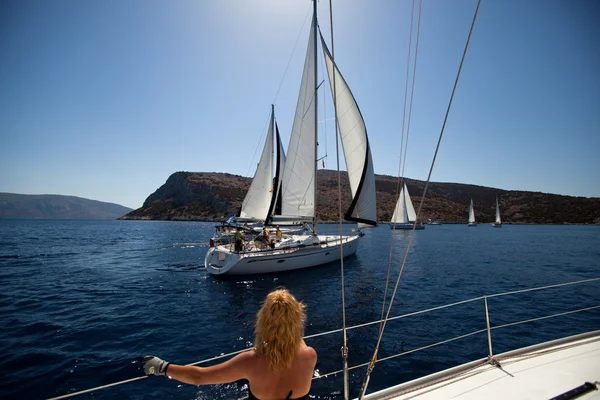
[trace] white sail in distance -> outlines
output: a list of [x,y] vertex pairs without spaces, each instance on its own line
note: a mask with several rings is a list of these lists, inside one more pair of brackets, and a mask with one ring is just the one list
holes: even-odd
[[500,210],[499,209],[498,199],[496,196],[496,216],[495,223],[499,225],[501,224]]
[[299,220],[312,220],[316,211],[315,199],[316,153],[316,130],[315,121],[316,109],[315,105],[316,89],[314,83],[315,79],[314,20],[311,26],[303,73],[293,125],[282,180],[282,216],[288,217]]
[[473,202],[471,198],[469,213],[469,218],[468,222],[471,223],[475,223],[475,218],[473,206]]
[[338,123],[353,200],[344,217],[347,220],[369,225],[376,225],[376,196],[373,163],[365,124],[361,113],[354,97],[347,83],[332,59],[331,55],[321,34],[321,41],[331,89],[333,94],[335,78],[335,104]]
[[408,190],[405,183],[402,188],[392,217],[391,222],[398,223],[413,223],[416,219],[416,215]]
[[273,191],[273,153],[274,149],[273,144],[273,116],[269,127],[263,151],[250,187],[242,204],[242,208],[240,214],[240,218],[245,219],[249,219],[263,221],[267,218],[268,213]]

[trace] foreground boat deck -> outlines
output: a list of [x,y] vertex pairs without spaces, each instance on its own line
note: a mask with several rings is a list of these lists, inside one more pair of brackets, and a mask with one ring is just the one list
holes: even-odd
[[[484,359],[453,368],[371,394],[364,398],[371,400],[380,399],[409,399],[416,398],[420,400],[445,399],[551,399],[588,382],[600,382],[600,331],[596,331],[525,348],[501,354],[494,357],[499,362],[499,366],[492,365]],[[586,399],[600,399],[600,391],[596,390],[577,398]]]

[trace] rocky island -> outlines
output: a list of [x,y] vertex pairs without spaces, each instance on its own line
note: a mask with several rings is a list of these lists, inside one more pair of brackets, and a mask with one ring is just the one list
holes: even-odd
[[[482,223],[493,222],[495,215],[495,200],[498,195],[503,223],[562,224],[600,224],[600,198],[586,198],[534,192],[505,190],[480,186],[456,183],[439,183],[431,182],[423,206],[421,221],[426,222],[430,219],[444,223],[466,223],[470,199],[473,198],[477,222]],[[251,178],[224,173],[202,172],[176,172],[169,177],[165,183],[146,199],[142,207],[119,218],[137,220],[219,221],[238,211],[251,182]],[[323,222],[333,222],[338,220],[337,199],[337,171],[319,170],[317,174],[318,183],[317,204],[317,219]],[[379,222],[387,222],[391,218],[398,196],[398,178],[384,175],[376,175],[377,213]],[[424,188],[424,181],[405,179],[416,210]],[[342,172],[342,204],[345,211],[350,202],[351,195],[347,173]]]

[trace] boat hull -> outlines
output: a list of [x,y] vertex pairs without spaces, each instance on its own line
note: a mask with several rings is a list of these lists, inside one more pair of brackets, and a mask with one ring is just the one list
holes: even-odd
[[[395,223],[389,223],[391,229],[402,230],[412,230],[413,228],[413,223],[399,223],[393,224]],[[422,224],[418,223],[414,229],[417,230],[422,230],[426,227]]]
[[502,226],[502,224],[499,224],[495,223],[493,224],[492,224],[494,228],[501,228]]
[[340,260],[340,248],[342,244],[344,257],[355,254],[359,236],[344,236],[341,244],[338,236],[297,236],[291,241],[284,243],[273,249],[235,253],[226,246],[220,246],[209,249],[205,257],[205,265],[208,272],[214,275],[246,275],[261,274],[293,270],[317,266]]
[[476,227],[477,225],[477,223],[468,223],[468,227]]

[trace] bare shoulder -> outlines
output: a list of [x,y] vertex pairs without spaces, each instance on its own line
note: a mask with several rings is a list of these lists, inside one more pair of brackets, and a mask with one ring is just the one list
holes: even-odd
[[245,351],[241,353],[240,353],[230,360],[240,364],[250,364],[254,362],[257,358],[257,356],[253,348],[252,350]]
[[316,362],[317,358],[317,353],[315,349],[311,347],[307,346],[303,346],[300,353],[302,357],[304,359]]

